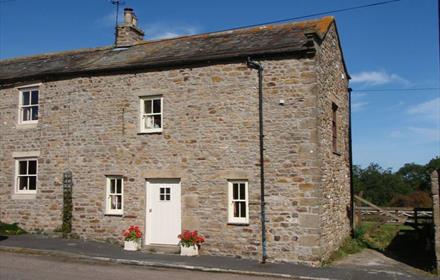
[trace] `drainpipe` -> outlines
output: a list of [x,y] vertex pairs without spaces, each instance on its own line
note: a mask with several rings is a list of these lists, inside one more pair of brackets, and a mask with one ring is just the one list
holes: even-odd
[[263,67],[260,63],[253,61],[248,56],[247,62],[247,66],[252,69],[258,70],[259,96],[259,140],[260,162],[260,196],[261,218],[261,229],[262,251],[262,258],[261,263],[265,263],[267,258],[267,254],[266,250],[267,246],[266,237],[266,226],[265,203],[265,189],[264,166],[264,145],[263,122]]
[[355,218],[354,197],[353,176],[353,168],[352,147],[352,114],[351,101],[352,89],[348,87],[348,100],[349,108],[348,106],[349,120],[349,154],[350,160],[349,158],[350,176],[350,210],[351,208],[350,215],[350,220],[351,232],[352,238],[354,235],[355,225],[354,216]]

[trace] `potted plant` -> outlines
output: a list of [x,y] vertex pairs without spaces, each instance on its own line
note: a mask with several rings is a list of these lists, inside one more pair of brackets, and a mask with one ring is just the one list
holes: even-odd
[[185,230],[180,234],[179,233],[178,237],[180,240],[179,244],[181,248],[180,255],[185,256],[194,256],[198,255],[198,252],[201,245],[205,240],[203,236],[199,235],[197,231],[193,231]]
[[138,226],[130,226],[128,229],[123,232],[124,240],[124,250],[132,251],[136,251],[139,250],[141,241],[142,234]]

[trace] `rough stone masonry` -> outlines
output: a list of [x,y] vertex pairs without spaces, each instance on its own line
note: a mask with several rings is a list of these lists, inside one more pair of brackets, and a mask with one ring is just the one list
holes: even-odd
[[[254,259],[261,258],[258,109],[257,72],[246,67],[246,56],[253,52],[246,49],[245,55],[200,61],[196,63],[109,71],[104,66],[98,71],[91,71],[88,63],[81,66],[90,70],[60,74],[74,68],[62,68],[53,74],[47,73],[11,74],[16,64],[33,58],[0,61],[0,96],[0,221],[9,223],[17,222],[28,231],[52,232],[62,226],[63,174],[67,169],[73,176],[73,209],[72,232],[81,238],[122,242],[121,231],[134,224],[145,227],[145,181],[152,178],[179,178],[181,183],[182,229],[197,229],[205,236],[207,241],[202,247],[202,254],[233,256]],[[312,51],[300,51],[272,54],[268,51],[257,57],[264,67],[264,107],[267,231],[268,261],[298,262],[316,265],[327,258],[350,233],[350,183],[348,81],[335,24],[332,19],[316,24],[325,30],[322,36],[309,36],[307,29],[300,35],[314,44],[306,46]],[[228,179],[248,180],[249,189],[249,224],[241,225],[228,224]],[[15,193],[16,168],[15,160],[20,153],[32,153],[38,157],[37,195],[21,196]],[[163,96],[163,131],[159,133],[139,133],[139,96]],[[37,125],[17,124],[20,86],[36,83],[39,89],[39,115]],[[124,177],[124,207],[122,216],[105,215],[106,178],[110,174]],[[168,47],[185,48],[178,43],[189,38],[164,40]],[[38,60],[44,66],[61,63],[44,56]],[[238,32],[236,36],[251,36],[272,31],[264,28],[251,34]],[[67,63],[81,58],[82,53],[73,53],[74,58]],[[223,47],[220,42],[211,48]],[[133,46],[130,51],[144,46]],[[277,42],[288,39],[280,37]],[[133,59],[127,56],[118,59]]]

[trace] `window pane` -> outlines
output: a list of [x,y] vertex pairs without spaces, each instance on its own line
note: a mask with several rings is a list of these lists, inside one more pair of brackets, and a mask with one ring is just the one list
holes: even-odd
[[244,200],[246,199],[245,194],[245,185],[246,184],[242,183],[240,185],[240,198],[238,198]]
[[167,194],[166,196],[166,200],[169,201],[170,201],[170,194]]
[[23,108],[23,119],[21,120],[26,121],[30,120],[30,116],[31,114],[30,109],[31,111],[30,107],[25,107],[27,108]]
[[233,185],[233,198],[234,200],[238,199],[238,185],[239,184],[235,183]]
[[233,212],[233,217],[239,217],[239,204],[238,202],[234,202],[233,205],[233,209],[234,207]]
[[20,175],[27,174],[27,161],[19,161],[19,173]]
[[38,106],[32,106],[31,109],[31,120],[38,120]]
[[116,209],[117,203],[117,197],[118,196],[112,195],[110,197],[110,209]]
[[38,91],[32,91],[31,94],[31,104],[38,104]]
[[110,179],[110,193],[113,193],[111,194],[115,193],[115,179]]
[[36,190],[36,178],[37,180],[36,176],[32,176],[30,177],[29,178],[29,184],[28,189],[31,190]]
[[28,177],[26,176],[22,177],[19,177],[19,190],[27,190],[27,187]]
[[246,203],[244,202],[239,202],[240,208],[240,217],[246,218],[244,217],[246,217]]
[[117,209],[120,209],[118,210],[122,209],[122,197],[123,196],[119,195],[115,197],[117,197]]
[[145,129],[149,129],[153,128],[153,116],[149,116],[145,117]]
[[28,161],[29,170],[28,168],[28,174],[37,174],[37,161],[35,160],[32,160]]
[[22,94],[22,105],[29,105],[30,99],[30,95],[29,91],[24,91]]
[[162,201],[165,200],[165,195],[161,194],[160,197],[161,202]]
[[145,113],[148,113],[146,114],[153,112],[151,111],[152,107],[152,103],[151,100],[145,100],[144,103],[144,109]]
[[154,118],[154,128],[161,128],[161,116],[159,115],[155,115]]
[[118,194],[122,193],[122,179],[116,179],[117,187],[116,191]]
[[166,194],[170,194],[170,188],[165,188],[165,190]]
[[156,99],[154,100],[153,101],[153,113],[160,113],[161,111],[161,101],[160,99]]

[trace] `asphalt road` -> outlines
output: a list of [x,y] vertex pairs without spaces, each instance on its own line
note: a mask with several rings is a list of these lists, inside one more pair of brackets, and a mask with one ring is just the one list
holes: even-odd
[[235,280],[265,279],[270,280],[280,279],[278,278],[271,278],[221,273],[216,273],[171,269],[157,269],[149,267],[144,267],[128,265],[97,263],[75,262],[66,259],[44,256],[29,255],[0,252],[0,280],[62,280],[105,280],[112,279],[125,280],[123,279],[162,280],[188,279],[195,280],[216,280],[220,279]]

